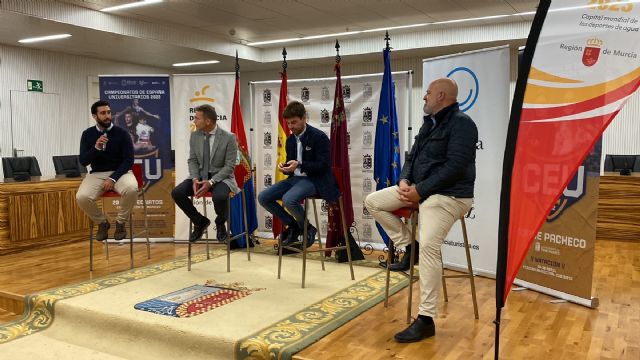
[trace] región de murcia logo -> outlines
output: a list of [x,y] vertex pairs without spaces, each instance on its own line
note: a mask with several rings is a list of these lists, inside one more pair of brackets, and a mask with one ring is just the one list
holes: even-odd
[[583,53],[582,61],[584,65],[588,67],[592,66],[596,64],[599,58],[603,41],[596,38],[592,38],[587,40],[587,46]]

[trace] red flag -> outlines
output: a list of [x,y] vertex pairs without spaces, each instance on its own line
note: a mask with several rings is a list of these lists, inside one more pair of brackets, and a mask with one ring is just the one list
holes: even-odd
[[231,120],[231,131],[236,135],[238,146],[238,159],[234,172],[235,178],[239,188],[244,188],[244,184],[248,181],[251,176],[251,170],[248,153],[248,144],[245,131],[240,104],[239,78],[236,78]]
[[[286,147],[285,149],[286,140],[290,133],[289,129],[283,115],[284,110],[288,103],[287,75],[286,70],[281,73],[282,82],[281,83],[279,99],[278,120],[278,140],[277,157],[274,183],[284,180],[287,176],[277,169],[277,164],[284,163],[286,162]],[[278,218],[274,216],[272,230],[275,239],[280,234],[281,228],[281,222]]]
[[[349,158],[347,139],[347,122],[343,98],[341,79],[341,72],[340,63],[335,64],[336,78],[336,83],[330,135],[331,143],[331,167],[339,169],[341,176],[337,179],[343,198],[343,203],[347,228],[350,227],[354,220],[351,190]],[[337,204],[333,204],[330,208],[326,244],[327,247],[333,247],[340,243],[348,243],[343,235],[340,212]]]

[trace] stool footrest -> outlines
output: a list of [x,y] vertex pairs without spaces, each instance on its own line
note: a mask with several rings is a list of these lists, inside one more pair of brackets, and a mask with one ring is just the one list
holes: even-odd
[[469,278],[474,276],[476,275],[470,274],[462,274],[458,275],[444,275],[441,277],[446,278]]

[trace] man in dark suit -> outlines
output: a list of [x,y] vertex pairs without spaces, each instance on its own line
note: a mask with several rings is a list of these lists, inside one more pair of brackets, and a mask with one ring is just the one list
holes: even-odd
[[[268,211],[280,219],[287,229],[282,235],[284,245],[290,245],[297,242],[298,236],[302,234],[304,225],[304,210],[300,202],[308,197],[317,195],[330,202],[338,200],[339,190],[330,166],[330,141],[326,134],[320,130],[307,124],[307,116],[304,104],[295,101],[288,104],[284,111],[283,116],[292,134],[286,140],[286,162],[278,165],[278,170],[290,177],[267,188],[260,193],[258,199],[260,204]],[[313,244],[318,229],[308,223],[308,231],[307,246]],[[282,200],[284,207],[276,201]]]
[[197,106],[194,124],[197,130],[192,133],[190,139],[190,155],[188,160],[189,178],[174,188],[171,194],[175,202],[194,224],[193,231],[190,235],[189,241],[194,242],[200,239],[210,224],[210,220],[198,212],[189,197],[193,196],[200,197],[211,191],[215,211],[217,216],[215,220],[218,240],[225,241],[227,234],[225,224],[228,217],[228,196],[230,192],[238,193],[240,191],[235,180],[234,171],[237,155],[237,144],[235,135],[216,126],[217,116],[215,109],[209,105]]

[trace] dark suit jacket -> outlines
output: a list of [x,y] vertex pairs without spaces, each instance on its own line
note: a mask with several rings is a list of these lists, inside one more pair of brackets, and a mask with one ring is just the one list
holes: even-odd
[[[320,130],[307,124],[306,130],[301,139],[302,147],[302,164],[300,164],[300,170],[305,173],[314,185],[320,197],[328,201],[336,201],[340,195],[336,180],[331,170],[330,141],[326,134]],[[291,160],[297,160],[297,152],[296,139],[294,135],[290,135],[287,139],[286,144],[287,162]]]

